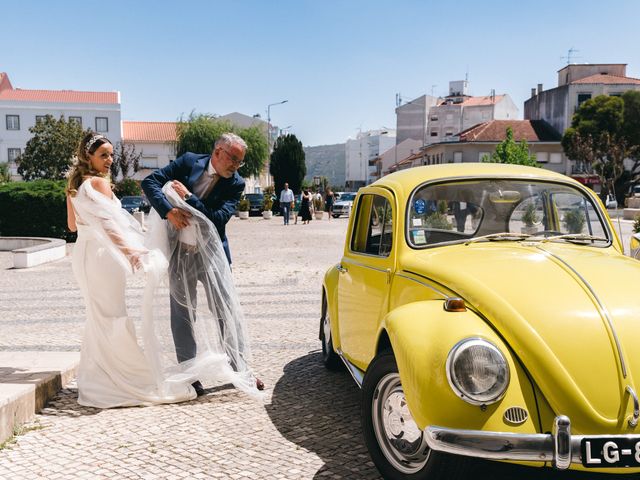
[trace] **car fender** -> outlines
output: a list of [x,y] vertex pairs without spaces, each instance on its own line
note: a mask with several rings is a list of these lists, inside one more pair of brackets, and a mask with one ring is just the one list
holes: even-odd
[[[460,312],[448,312],[443,309],[443,300],[428,300],[406,304],[389,312],[383,320],[383,329],[387,332],[396,361],[407,402],[414,419],[422,429],[431,424],[456,428],[522,432],[534,432],[539,430],[538,414],[532,384],[524,369],[501,338],[480,316],[470,309]],[[484,406],[472,405],[457,396],[449,384],[446,371],[447,357],[452,348],[460,341],[471,337],[483,338],[498,347],[508,362],[510,373],[510,382],[504,397],[498,402]],[[524,407],[528,413],[527,421],[519,425],[509,425],[504,418],[504,412],[508,407]]]

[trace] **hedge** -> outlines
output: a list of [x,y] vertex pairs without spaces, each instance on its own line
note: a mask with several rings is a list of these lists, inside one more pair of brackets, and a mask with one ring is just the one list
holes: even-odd
[[28,236],[60,238],[71,241],[75,240],[75,235],[68,232],[66,226],[66,208],[65,181],[40,180],[25,182],[10,182],[0,186],[0,236]]

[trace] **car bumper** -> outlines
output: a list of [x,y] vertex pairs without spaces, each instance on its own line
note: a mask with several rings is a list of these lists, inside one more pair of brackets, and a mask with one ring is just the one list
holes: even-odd
[[[522,434],[469,430],[451,429],[435,426],[425,428],[425,438],[427,443],[432,450],[454,454],[479,458],[497,460],[543,462],[552,462],[555,468],[565,470],[572,464],[583,464],[581,449],[582,440],[586,438],[595,438],[599,435],[570,435],[570,419],[565,416],[555,417],[553,432],[549,434]],[[640,435],[606,435],[605,438],[623,438],[640,441]],[[605,466],[600,464],[593,464],[594,467]]]

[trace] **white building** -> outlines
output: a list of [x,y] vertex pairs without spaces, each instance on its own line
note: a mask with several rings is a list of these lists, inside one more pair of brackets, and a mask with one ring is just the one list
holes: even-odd
[[558,71],[558,86],[548,90],[543,90],[543,84],[538,84],[537,88],[531,88],[532,96],[524,103],[524,118],[532,120],[545,120],[562,134],[570,127],[573,116],[580,104],[599,95],[620,96],[628,90],[640,90],[640,79],[625,76],[627,64],[569,64]]
[[372,131],[362,132],[357,135],[356,139],[348,139],[345,145],[345,166],[346,187],[350,189],[356,190],[360,187],[371,183],[372,179],[371,175],[375,170],[375,166],[371,166],[370,162],[395,145],[395,131],[391,130],[370,130]]
[[420,141],[422,146],[446,141],[458,133],[478,124],[493,120],[515,120],[518,116],[518,109],[508,94],[481,96],[469,96],[469,86],[467,80],[449,81],[449,93],[445,98],[440,98],[424,95],[396,108],[397,138],[398,145],[408,139]]
[[483,96],[469,96],[467,81],[451,81],[449,87],[449,95],[429,109],[428,122],[425,145],[447,141],[457,134],[478,124],[494,120],[515,120],[518,116],[518,108],[507,94]]
[[140,161],[140,169],[132,178],[142,180],[155,169],[162,168],[167,165],[176,158],[177,122],[148,122],[122,121],[122,139],[125,144],[133,144],[137,152],[142,154]]
[[89,128],[96,132],[106,135],[114,143],[121,141],[121,113],[119,92],[96,92],[65,90],[29,90],[14,88],[6,73],[0,73],[0,163],[8,162],[12,175],[18,179],[15,159],[23,153],[31,134],[28,129],[34,126],[39,119],[47,115],[51,115],[56,118],[63,116],[67,119],[74,119],[85,129]]

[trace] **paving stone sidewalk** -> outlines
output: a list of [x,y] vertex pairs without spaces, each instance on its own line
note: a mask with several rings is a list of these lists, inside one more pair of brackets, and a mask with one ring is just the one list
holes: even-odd
[[[257,479],[380,479],[362,440],[359,417],[359,390],[346,372],[329,372],[321,366],[318,338],[321,281],[325,270],[341,257],[347,219],[312,221],[310,225],[283,226],[280,217],[267,221],[255,217],[245,221],[233,218],[228,229],[234,262],[234,276],[251,332],[254,369],[267,385],[265,404],[257,403],[231,388],[208,389],[208,395],[183,404],[102,410],[78,406],[76,384],[70,383],[24,430],[14,443],[0,450],[0,479],[180,479],[184,478]],[[71,273],[69,259],[24,270],[12,270],[9,255],[0,252],[0,352],[79,352],[84,314],[81,298]],[[524,472],[483,462],[473,472],[477,479],[540,478],[538,470]],[[574,478],[573,474],[557,476],[546,471],[545,478]]]

